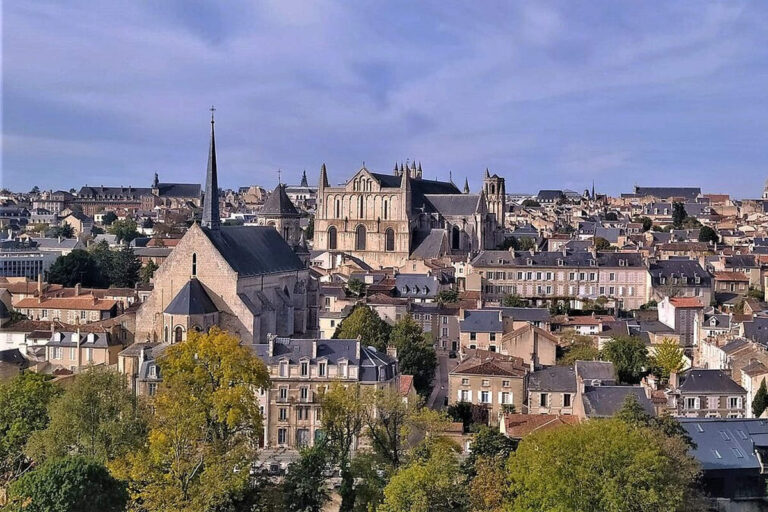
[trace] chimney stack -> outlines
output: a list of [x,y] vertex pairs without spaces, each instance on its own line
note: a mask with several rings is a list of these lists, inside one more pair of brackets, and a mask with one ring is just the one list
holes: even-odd
[[43,280],[42,273],[38,273],[37,284],[37,288],[38,296],[42,298],[43,290]]
[[77,282],[74,288],[74,292],[75,296],[79,296],[81,291],[81,284]]

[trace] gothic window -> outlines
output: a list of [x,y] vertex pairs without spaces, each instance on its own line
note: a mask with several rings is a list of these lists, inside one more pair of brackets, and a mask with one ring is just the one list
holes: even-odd
[[459,226],[454,226],[452,230],[452,249],[456,250],[460,249],[460,231],[458,227]]
[[388,228],[385,233],[385,250],[388,251],[394,251],[394,242],[395,244],[394,235],[394,231],[392,228]]
[[192,276],[196,276],[197,264],[197,258],[196,253],[193,253],[192,258]]
[[331,226],[328,230],[328,249],[334,250],[337,249],[337,231],[335,227]]
[[183,329],[181,326],[177,326],[174,330],[174,342],[181,342],[183,337]]
[[355,251],[356,250],[360,251],[365,250],[366,246],[366,228],[362,225],[358,225],[356,229]]

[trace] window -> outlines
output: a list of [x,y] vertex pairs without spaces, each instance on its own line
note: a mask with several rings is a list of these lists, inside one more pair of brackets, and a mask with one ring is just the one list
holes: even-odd
[[357,225],[356,231],[355,250],[360,251],[364,251],[366,248],[366,228],[362,225]]
[[447,327],[443,327],[442,330],[442,337],[447,337],[449,334],[448,329]]
[[287,400],[288,392],[288,388],[284,386],[279,388],[279,393],[278,400],[282,402],[286,401]]
[[85,310],[81,311],[80,312],[80,319],[82,320],[86,320],[87,316],[87,311],[83,311]]
[[477,338],[477,333],[475,332],[470,332],[470,339],[471,341],[475,341]]
[[300,388],[300,399],[303,401],[308,401],[309,393],[309,388],[305,386]]
[[567,393],[564,393],[563,396],[563,407],[571,407],[571,394]]
[[490,395],[490,391],[481,391],[481,402],[486,404],[491,402]]
[[279,410],[278,419],[281,421],[285,421],[287,420],[288,410],[286,407],[280,407]]
[[287,443],[287,429],[285,428],[279,428],[277,431],[277,441],[279,445],[283,445]]
[[512,393],[508,392],[502,392],[501,394],[501,398],[500,402],[503,404],[509,404],[513,403],[512,397]]
[[156,365],[152,364],[148,366],[148,377],[151,378],[157,378],[157,369]]
[[503,380],[502,383],[502,387],[509,387],[510,385],[510,381],[508,380]]
[[318,376],[322,377],[326,376],[326,363],[324,362],[320,362],[318,365]]
[[394,251],[395,240],[394,237],[394,231],[392,228],[388,228],[385,233],[385,251],[389,252]]
[[151,382],[147,384],[147,391],[149,396],[153,396],[156,394],[157,390],[157,383]]
[[333,250],[337,249],[337,231],[335,227],[331,226],[328,230],[328,249]]
[[347,377],[347,363],[339,363],[338,367],[339,369],[339,375],[343,377]]
[[300,375],[303,376],[308,376],[309,374],[309,363],[306,361],[302,361],[300,364]]
[[459,395],[461,403],[462,402],[468,402],[471,400],[470,391],[466,390],[460,390]]
[[487,379],[483,379],[482,382],[482,386],[486,387],[490,385],[490,381]]
[[279,376],[282,377],[287,377],[288,375],[288,365],[287,361],[281,361],[279,364]]
[[177,342],[181,342],[183,338],[183,329],[181,326],[177,326],[174,331],[174,341]]
[[740,408],[740,398],[738,397],[729,397],[729,408],[732,409],[736,409]]
[[615,274],[614,272],[610,272],[609,275],[609,281],[615,281]]
[[87,359],[88,362],[93,362],[93,349],[89,347],[89,348],[86,349]]
[[548,394],[546,393],[540,393],[540,407],[547,407],[548,403]]
[[491,332],[490,335],[490,341],[495,341],[496,339],[496,334],[495,332]]
[[45,318],[44,319],[48,317],[48,313],[47,309],[42,309],[41,314],[41,318]]
[[469,379],[467,378],[462,378],[462,382],[461,380],[462,385],[469,385]]
[[387,220],[388,218],[388,202],[389,201],[385,200],[383,202],[383,216],[384,220]]
[[196,276],[197,264],[197,258],[196,253],[193,253],[192,258],[192,272],[191,274],[193,277]]
[[73,361],[76,359],[77,353],[76,354],[77,349],[75,347],[71,347],[69,353],[69,359]]
[[686,400],[686,407],[689,409],[698,409],[698,399],[694,397],[688,397]]
[[169,341],[169,328],[170,327],[166,326],[164,328],[164,341],[167,342]]

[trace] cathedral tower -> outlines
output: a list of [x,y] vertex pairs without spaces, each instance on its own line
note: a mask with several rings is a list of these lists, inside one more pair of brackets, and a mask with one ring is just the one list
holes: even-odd
[[495,214],[498,225],[503,227],[506,204],[505,179],[495,174],[491,176],[486,168],[483,184],[483,190],[485,197],[488,212]]

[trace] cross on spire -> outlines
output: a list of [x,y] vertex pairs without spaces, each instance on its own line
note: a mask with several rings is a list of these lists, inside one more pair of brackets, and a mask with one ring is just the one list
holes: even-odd
[[278,183],[281,184],[282,184],[281,177],[281,169],[278,169],[277,174],[278,172]]

